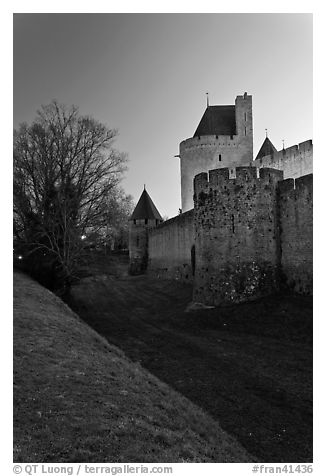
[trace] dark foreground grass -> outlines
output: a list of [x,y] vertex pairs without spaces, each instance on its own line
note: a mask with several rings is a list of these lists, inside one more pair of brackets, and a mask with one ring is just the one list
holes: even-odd
[[[254,460],[235,439],[222,430],[219,424],[195,405],[150,374],[139,365],[133,363],[117,348],[111,345],[83,322],[59,299],[26,276],[19,273],[14,275],[14,462],[248,462]],[[105,308],[106,317],[110,316],[110,308]],[[90,299],[89,290],[84,289]]]
[[152,280],[146,277],[119,277],[108,262],[107,275],[103,274],[106,267],[99,267],[94,271],[102,274],[84,279],[74,287],[70,304],[83,319],[101,334],[124,351],[132,360],[137,362],[203,409],[219,422],[223,429],[234,436],[249,452],[265,462],[312,462],[312,299],[308,297],[290,296],[272,296],[253,302],[223,308],[186,313],[185,309],[191,300],[191,287],[177,282]]

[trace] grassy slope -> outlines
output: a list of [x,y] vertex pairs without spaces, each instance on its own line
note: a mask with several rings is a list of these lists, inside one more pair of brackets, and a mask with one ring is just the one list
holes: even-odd
[[121,275],[112,257],[94,260],[88,276],[73,287],[71,305],[81,318],[110,342],[121,348],[132,361],[138,362],[150,372],[190,400],[212,416],[226,432],[232,435],[253,455],[265,462],[305,462],[312,460],[312,298],[305,296],[270,296],[253,302],[202,311],[184,312],[192,297],[192,287],[176,281],[156,280],[146,276],[130,277]]
[[14,461],[19,462],[182,462],[246,462],[254,459],[210,417],[188,400],[161,382],[141,367],[128,360],[124,354],[81,321],[62,301],[23,274],[17,273],[14,277]]

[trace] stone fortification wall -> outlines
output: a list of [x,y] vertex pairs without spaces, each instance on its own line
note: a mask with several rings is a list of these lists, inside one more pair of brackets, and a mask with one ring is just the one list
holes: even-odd
[[193,280],[194,252],[194,247],[193,209],[168,220],[149,231],[148,242],[148,273],[156,277],[174,279],[191,282]]
[[261,168],[262,167],[274,168],[279,170],[283,170],[284,174],[284,179],[291,178],[298,178],[305,175],[313,173],[313,147],[312,140],[308,140],[297,145],[292,146],[273,154],[273,156],[269,155],[263,157],[254,161],[253,164],[257,167]]
[[[295,180],[291,179],[283,180],[283,172],[275,169],[250,167],[219,168],[197,175],[194,180],[194,209],[168,220],[154,228],[147,229],[148,273],[156,277],[181,280],[194,283],[193,300],[212,305],[219,305],[250,300],[273,293],[284,286],[298,293],[312,294],[312,174],[308,175]],[[134,227],[133,233],[138,233],[137,243],[141,249],[145,250],[141,228]],[[134,245],[134,261],[145,256],[141,252],[138,256]],[[136,235],[132,237],[135,243]]]
[[290,179],[281,182],[279,187],[280,225],[281,248],[282,248],[281,258],[282,270],[285,280],[285,284],[296,292],[301,293],[312,294],[313,276],[313,255],[312,251],[313,243],[313,177],[311,173],[296,180]]
[[194,211],[196,258],[196,270],[193,300],[215,305],[226,303],[239,302],[269,294],[277,290],[279,285],[280,259],[280,248],[277,199],[277,184],[283,177],[282,171],[266,168],[258,170],[254,167],[238,167],[232,171],[227,168],[219,169],[197,175],[194,180]]

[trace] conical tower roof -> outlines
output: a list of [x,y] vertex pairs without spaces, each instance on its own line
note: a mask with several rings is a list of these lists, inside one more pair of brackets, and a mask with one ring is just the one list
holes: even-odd
[[273,156],[272,155],[277,152],[277,150],[269,139],[270,138],[266,137],[257,155],[255,160],[260,159],[260,158],[269,155]]
[[142,219],[152,219],[163,220],[161,216],[149,195],[145,189],[144,189],[140,198],[129,220]]

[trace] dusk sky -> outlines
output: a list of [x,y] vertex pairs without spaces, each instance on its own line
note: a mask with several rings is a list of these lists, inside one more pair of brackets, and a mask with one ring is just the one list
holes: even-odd
[[253,96],[254,140],[254,156],[258,151],[265,137],[265,127],[277,150],[281,149],[283,138],[287,147],[312,138],[312,14],[165,14],[14,14],[14,127],[24,121],[31,122],[40,106],[56,98],[60,103],[78,105],[81,114],[86,114],[120,131],[115,146],[129,155],[129,169],[121,186],[137,201],[145,185],[161,215],[171,217],[177,214],[180,206],[180,175],[178,154],[180,141],[192,137],[206,106],[205,91],[209,92],[210,104],[233,104],[236,96],[247,92]]

